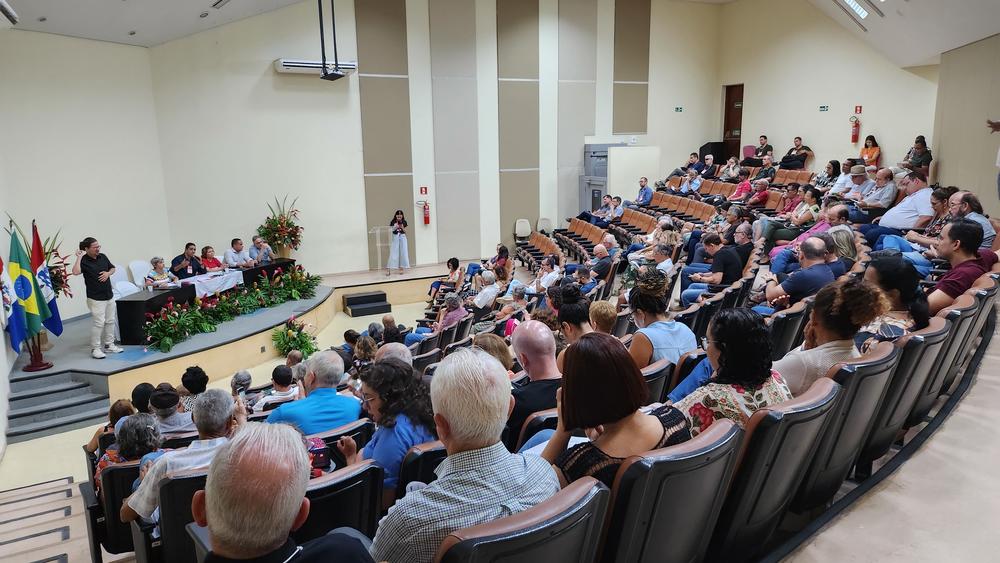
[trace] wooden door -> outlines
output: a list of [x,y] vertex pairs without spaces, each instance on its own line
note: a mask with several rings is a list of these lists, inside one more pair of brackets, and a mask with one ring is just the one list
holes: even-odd
[[739,84],[725,86],[725,105],[723,122],[724,126],[723,137],[724,156],[716,160],[722,164],[731,156],[737,156],[737,160],[742,160],[742,148],[740,143],[742,122],[743,96],[744,84]]

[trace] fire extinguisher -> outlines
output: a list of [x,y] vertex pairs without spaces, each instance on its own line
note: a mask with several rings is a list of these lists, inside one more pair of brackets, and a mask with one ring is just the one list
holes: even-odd
[[857,143],[859,139],[860,131],[860,121],[858,117],[853,116],[849,119],[852,123],[851,130],[851,143]]
[[423,210],[423,221],[424,225],[430,225],[430,206],[428,202],[424,201],[422,206]]

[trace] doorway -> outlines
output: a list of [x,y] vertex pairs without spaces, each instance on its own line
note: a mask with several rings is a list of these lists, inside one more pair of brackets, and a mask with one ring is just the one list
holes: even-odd
[[723,123],[724,128],[723,135],[723,143],[724,157],[716,160],[721,163],[731,156],[736,156],[738,161],[742,159],[740,140],[741,136],[744,84],[739,84],[725,86],[725,101]]

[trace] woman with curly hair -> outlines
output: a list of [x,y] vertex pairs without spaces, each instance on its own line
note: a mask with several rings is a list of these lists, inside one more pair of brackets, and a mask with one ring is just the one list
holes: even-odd
[[147,454],[160,451],[162,440],[157,420],[153,415],[145,413],[139,413],[122,417],[115,426],[116,443],[108,448],[98,461],[94,477],[95,489],[100,490],[100,474],[105,468],[115,464],[138,460]]
[[628,304],[632,311],[633,320],[638,328],[631,341],[629,352],[637,366],[641,369],[661,359],[667,358],[671,363],[676,363],[682,355],[697,348],[696,338],[690,328],[683,324],[667,319],[667,297],[668,280],[665,274],[654,268],[648,268],[639,274],[634,288],[628,293]]
[[689,394],[675,405],[688,419],[693,437],[707,428],[717,419],[728,418],[742,428],[756,410],[791,399],[792,395],[779,373],[772,369],[770,336],[762,316],[750,309],[721,309],[709,324],[707,335],[702,341],[714,373],[708,383]]
[[349,436],[342,437],[336,445],[350,465],[365,459],[373,459],[385,470],[384,485],[386,505],[391,504],[394,494],[403,457],[412,446],[436,440],[435,425],[428,388],[419,379],[414,377],[412,367],[401,360],[390,358],[377,363],[361,374],[361,393],[363,405],[369,416],[377,424],[377,429],[368,443],[359,454],[355,441]]
[[812,311],[805,327],[803,344],[774,363],[774,368],[783,378],[794,397],[802,394],[818,379],[824,376],[830,368],[840,362],[856,358],[860,356],[853,339],[859,330],[887,311],[890,305],[883,292],[876,285],[854,278],[829,284],[817,293]]
[[349,372],[352,378],[357,378],[364,371],[371,366],[374,360],[378,347],[375,339],[369,336],[361,336],[355,345],[352,363]]

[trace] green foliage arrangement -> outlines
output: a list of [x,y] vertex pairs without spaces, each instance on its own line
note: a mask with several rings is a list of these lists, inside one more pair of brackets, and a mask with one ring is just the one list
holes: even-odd
[[286,355],[292,350],[298,350],[302,352],[304,359],[317,350],[317,342],[315,336],[309,332],[306,325],[293,316],[283,325],[275,329],[272,333],[272,342],[274,343],[276,351],[281,355]]
[[303,227],[296,224],[299,212],[295,207],[297,197],[288,205],[287,195],[280,201],[275,197],[275,205],[267,204],[271,213],[257,229],[257,234],[274,247],[286,247],[296,250],[301,246]]

